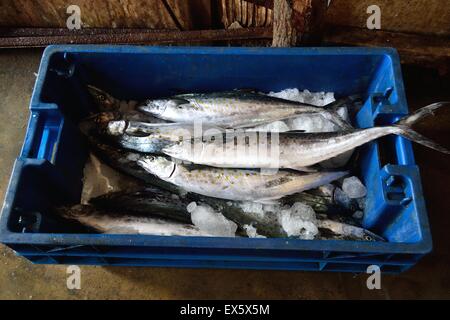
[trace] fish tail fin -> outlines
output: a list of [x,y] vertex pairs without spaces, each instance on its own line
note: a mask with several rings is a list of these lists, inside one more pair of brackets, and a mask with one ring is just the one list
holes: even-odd
[[448,101],[444,101],[442,102],[438,102],[428,105],[417,110],[411,114],[404,117],[397,121],[395,124],[398,125],[410,126],[422,120],[426,117],[430,115],[434,115],[434,111],[444,106],[450,106],[450,102]]
[[442,146],[437,143],[413,130],[411,127],[414,124],[422,120],[426,117],[430,115],[434,115],[434,111],[446,105],[450,106],[450,102],[437,102],[419,109],[413,113],[398,120],[393,126],[398,129],[397,134],[407,139],[412,141],[443,153],[450,154],[450,150]]

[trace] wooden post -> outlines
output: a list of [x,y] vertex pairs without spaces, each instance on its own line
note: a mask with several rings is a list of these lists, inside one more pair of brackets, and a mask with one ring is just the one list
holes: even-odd
[[306,33],[314,33],[313,29],[319,26],[326,8],[326,0],[274,0],[274,7],[273,12],[274,16],[273,23],[273,38],[272,47],[286,47],[298,45]]
[[293,24],[293,2],[297,2],[301,0],[274,0],[274,8],[273,13],[274,17],[273,22],[273,36],[272,47],[286,47],[295,46],[297,41],[297,31]]

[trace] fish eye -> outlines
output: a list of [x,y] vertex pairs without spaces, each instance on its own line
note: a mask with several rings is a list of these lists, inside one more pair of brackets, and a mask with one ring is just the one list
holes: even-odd
[[373,241],[372,237],[368,235],[365,235],[364,238],[366,241]]
[[98,97],[100,101],[104,101],[106,99],[104,95],[99,95]]

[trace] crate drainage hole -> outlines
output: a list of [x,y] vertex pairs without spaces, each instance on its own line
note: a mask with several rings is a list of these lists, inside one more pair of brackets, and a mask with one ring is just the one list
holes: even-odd
[[407,196],[405,191],[406,183],[403,177],[399,176],[391,175],[385,181],[385,187],[386,193],[388,200],[398,202],[400,205],[405,206],[411,201],[411,197]]

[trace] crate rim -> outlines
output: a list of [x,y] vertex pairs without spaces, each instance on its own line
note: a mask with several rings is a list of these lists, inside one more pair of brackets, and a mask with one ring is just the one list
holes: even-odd
[[[432,249],[431,233],[426,210],[419,210],[419,221],[422,234],[422,240],[414,243],[372,242],[328,240],[304,240],[284,238],[261,239],[243,238],[159,236],[145,235],[89,234],[35,233],[21,233],[8,230],[7,223],[12,209],[9,205],[15,193],[18,181],[12,178],[19,176],[26,158],[19,158],[15,162],[5,196],[4,204],[0,218],[0,242],[6,244],[66,245],[85,245],[167,247],[204,248],[244,249],[288,250],[340,252],[366,252],[384,254],[424,254],[429,253]],[[395,76],[399,79],[397,83],[400,95],[398,103],[407,105],[405,97],[398,53],[396,49],[387,47],[312,47],[290,48],[276,48],[214,47],[196,47],[109,45],[51,45],[45,49],[42,57],[36,82],[30,103],[30,109],[40,103],[40,93],[44,83],[45,73],[52,55],[56,53],[111,53],[111,49],[116,53],[141,54],[185,54],[252,55],[309,55],[313,54],[330,55],[384,55],[390,58]]]

